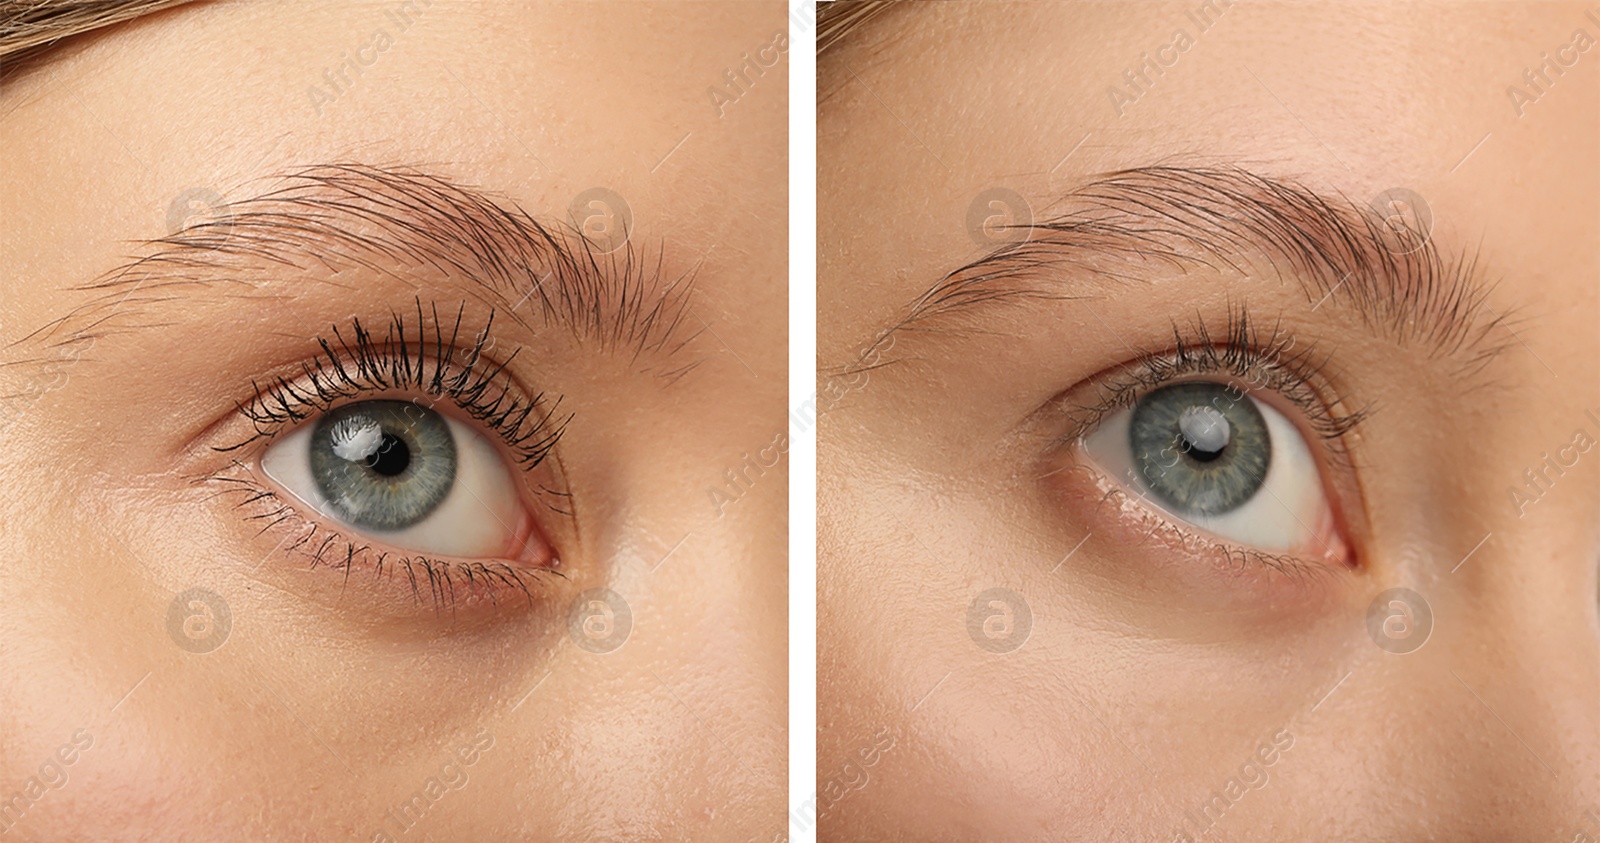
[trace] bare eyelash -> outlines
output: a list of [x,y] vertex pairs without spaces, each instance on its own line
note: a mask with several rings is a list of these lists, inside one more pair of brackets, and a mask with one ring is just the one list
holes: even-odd
[[[1142,523],[1151,527],[1144,535],[1146,542],[1154,540],[1159,531],[1166,536],[1165,541],[1175,541],[1191,552],[1213,556],[1235,570],[1243,570],[1249,565],[1259,565],[1309,586],[1326,580],[1331,570],[1327,566],[1300,559],[1290,554],[1273,553],[1253,548],[1232,544],[1225,540],[1204,534],[1157,512],[1151,511],[1142,514]],[[1100,507],[1114,506],[1121,501],[1136,496],[1120,486],[1106,489],[1099,502]]]
[[1066,439],[1075,441],[1113,413],[1133,406],[1141,397],[1156,388],[1191,375],[1225,375],[1250,382],[1252,388],[1271,391],[1298,408],[1309,426],[1335,457],[1348,458],[1343,438],[1369,415],[1366,408],[1341,414],[1316,385],[1324,380],[1330,357],[1321,353],[1315,345],[1298,346],[1297,340],[1278,323],[1263,337],[1245,307],[1231,307],[1221,341],[1217,341],[1199,316],[1187,327],[1173,322],[1173,345],[1168,351],[1142,353],[1133,365],[1100,383],[1094,402],[1065,407],[1074,424]]
[[502,439],[524,467],[531,468],[543,462],[557,444],[570,418],[556,419],[560,399],[547,403],[543,392],[530,398],[520,396],[506,369],[521,349],[492,366],[485,363],[495,314],[493,309],[465,355],[466,363],[455,362],[465,306],[460,306],[447,340],[435,305],[431,305],[433,334],[430,338],[421,300],[416,299],[416,331],[408,337],[404,316],[392,312],[386,337],[379,342],[357,317],[352,318],[349,337],[336,325],[331,328],[333,339],[318,338],[321,353],[302,365],[298,377],[280,376],[263,386],[252,381],[254,397],[237,409],[254,424],[255,434],[247,440],[215,450],[235,451],[261,439],[271,439],[285,427],[327,411],[336,403],[370,392],[393,389],[412,389],[434,397],[447,398]]

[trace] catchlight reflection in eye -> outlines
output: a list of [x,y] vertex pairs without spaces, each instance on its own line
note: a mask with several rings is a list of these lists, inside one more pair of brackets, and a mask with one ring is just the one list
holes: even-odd
[[1133,406],[1110,415],[1082,439],[1082,448],[1092,463],[1165,512],[1227,540],[1268,552],[1322,554],[1334,523],[1316,459],[1296,426],[1273,408],[1228,385],[1203,380],[1166,385],[1144,394]]

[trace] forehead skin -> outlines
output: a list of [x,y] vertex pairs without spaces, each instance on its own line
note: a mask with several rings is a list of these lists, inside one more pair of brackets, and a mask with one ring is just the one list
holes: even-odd
[[[1171,337],[1168,325],[1225,300],[1201,281],[1131,285],[1125,295],[1087,309],[1049,305],[1059,325],[1026,314],[1034,304],[899,336],[889,358],[912,362],[872,371],[821,423],[819,505],[819,782],[870,780],[837,798],[821,822],[834,839],[1109,839],[1162,839],[1280,728],[1295,738],[1266,785],[1228,808],[1218,839],[1572,838],[1585,808],[1600,805],[1600,651],[1595,618],[1600,462],[1589,458],[1565,475],[1546,512],[1515,518],[1506,491],[1600,406],[1600,134],[1600,46],[1592,47],[1519,117],[1505,90],[1584,30],[1600,36],[1581,6],[1520,4],[1234,4],[1203,34],[1186,15],[1200,4],[906,4],[876,19],[819,60],[819,363],[824,378],[848,367],[942,275],[985,255],[966,228],[970,202],[995,186],[1024,195],[1036,211],[1094,174],[1155,164],[1240,166],[1364,204],[1390,188],[1410,188],[1429,202],[1441,251],[1481,250],[1494,311],[1519,315],[1517,337],[1484,374],[1501,386],[1477,391],[1439,375],[1427,357],[1347,333],[1330,338],[1346,357],[1346,374],[1379,409],[1360,437],[1368,572],[1290,629],[1192,647],[1089,628],[1127,609],[1072,572],[1097,545],[1045,577],[1092,524],[1073,522],[1042,550],[1026,507],[981,500],[1010,479],[983,475],[986,424],[1027,395],[1049,396],[1127,357],[1108,331],[1139,347]],[[1428,582],[1438,622],[1427,648],[1403,660],[1377,652],[1361,626],[1367,604],[1397,571],[1401,583]],[[1032,639],[1001,658],[975,649],[961,623],[969,600],[986,586],[1017,583],[1033,606]],[[1106,91],[1182,26],[1195,41],[1120,117]],[[1186,625],[1205,603],[1185,597],[1161,615],[1163,624]],[[1252,304],[1270,315],[1294,300],[1255,290]],[[1433,561],[1423,571],[1398,559],[1417,546]],[[1486,532],[1493,535],[1455,575],[1447,572]],[[881,729],[893,735],[893,749],[867,753]],[[1348,673],[1326,705],[1310,709]]]
[[[664,244],[678,272],[698,266],[693,310],[717,335],[695,348],[702,365],[671,389],[640,390],[638,401],[607,383],[607,368],[560,356],[541,363],[569,381],[590,423],[569,428],[571,449],[594,470],[567,468],[604,523],[589,525],[584,546],[632,603],[636,627],[626,647],[605,656],[538,646],[512,622],[483,637],[442,635],[401,646],[338,633],[351,628],[297,596],[237,574],[237,547],[210,543],[224,512],[187,502],[161,510],[186,487],[174,476],[121,477],[103,462],[178,453],[185,437],[134,437],[162,425],[202,428],[232,414],[231,404],[198,397],[250,386],[249,365],[210,366],[259,340],[237,307],[227,330],[193,324],[174,337],[149,328],[97,343],[92,360],[34,410],[99,423],[103,446],[69,450],[62,440],[0,438],[1,599],[34,609],[0,613],[0,786],[6,798],[79,727],[88,727],[95,744],[14,832],[26,839],[109,839],[119,834],[246,838],[276,832],[365,839],[481,725],[496,742],[469,771],[471,782],[428,808],[424,830],[458,839],[768,839],[781,828],[784,731],[784,481],[766,481],[719,520],[702,491],[784,429],[786,71],[774,67],[719,118],[705,91],[786,26],[780,3],[433,3],[403,33],[388,14],[397,3],[195,5],[81,39],[0,93],[1,349],[91,298],[72,289],[119,265],[138,241],[165,236],[172,201],[193,188],[249,196],[261,178],[325,161],[415,166],[507,197],[539,219],[562,220],[581,191],[605,186],[630,203],[637,244]],[[227,583],[236,625],[226,648],[202,658],[176,652],[161,623],[170,596],[195,581]],[[380,26],[394,41],[319,114],[308,93],[347,53],[369,55]],[[302,316],[320,327],[360,309],[374,322],[412,298],[354,289],[344,311],[326,297]],[[125,376],[153,383],[168,380],[133,409],[96,396]],[[691,530],[660,569],[643,574]]]
[[[891,318],[872,302],[901,304],[945,272],[977,256],[965,227],[967,205],[981,190],[1002,185],[1039,195],[1071,186],[1088,174],[1173,160],[1224,161],[1303,181],[1317,190],[1337,190],[1362,203],[1390,188],[1409,187],[1426,197],[1439,221],[1468,244],[1493,233],[1494,257],[1519,273],[1593,256],[1595,195],[1573,187],[1593,185],[1596,169],[1582,141],[1597,120],[1584,60],[1518,119],[1505,90],[1546,52],[1570,44],[1573,31],[1586,23],[1581,7],[1482,3],[1465,10],[1430,4],[1260,4],[1228,10],[1119,118],[1107,91],[1146,54],[1171,44],[1176,27],[1198,32],[1182,5],[1002,4],[999,9],[958,3],[894,10],[820,63],[820,146],[831,151],[819,170],[824,270],[845,272],[854,284],[848,302],[820,319],[824,360]],[[868,144],[883,144],[869,169],[853,165]],[[1550,309],[1570,310],[1564,285]]]

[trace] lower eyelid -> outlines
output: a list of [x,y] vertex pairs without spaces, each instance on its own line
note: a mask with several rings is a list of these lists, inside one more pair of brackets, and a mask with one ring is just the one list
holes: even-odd
[[[1146,595],[1170,594],[1174,586],[1184,595],[1207,594],[1218,604],[1238,603],[1247,609],[1287,610],[1328,599],[1349,569],[1325,561],[1284,554],[1272,554],[1236,546],[1207,536],[1145,504],[1115,480],[1084,464],[1072,463],[1048,473],[1050,510],[1069,513],[1072,521],[1087,528],[1076,538],[1083,539],[1087,553],[1073,552],[1083,565],[1110,564],[1104,575],[1122,579]],[[1167,587],[1151,586],[1150,576],[1159,576],[1176,585]],[[1099,557],[1101,562],[1083,561]]]
[[519,540],[533,533],[528,542],[550,548],[548,553],[517,559],[457,559],[387,547],[319,514],[306,512],[304,504],[273,488],[256,464],[259,448],[239,455],[226,467],[194,479],[196,485],[216,489],[228,515],[246,526],[246,536],[257,538],[246,562],[258,576],[276,571],[291,578],[308,573],[306,589],[325,592],[331,583],[334,595],[344,595],[349,588],[360,589],[366,596],[359,602],[377,614],[412,612],[420,608],[429,612],[486,609],[496,611],[529,606],[552,594],[567,577],[550,541],[541,534],[530,515],[518,528]]

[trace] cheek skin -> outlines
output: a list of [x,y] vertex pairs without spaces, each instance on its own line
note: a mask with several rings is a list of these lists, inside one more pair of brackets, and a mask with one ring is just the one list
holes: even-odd
[[[840,724],[819,735],[818,789],[837,777],[842,783],[881,723],[895,734],[894,746],[880,753],[864,787],[843,793],[822,816],[818,840],[882,840],[911,834],[919,839],[1037,839],[1040,831],[1073,810],[1061,797],[1068,792],[1090,804],[1107,804],[1126,783],[1114,760],[1123,749],[1103,743],[1101,727],[1082,718],[1082,709],[1053,702],[1069,699],[1072,678],[1050,662],[1046,653],[1072,650],[1074,642],[1052,639],[1064,630],[1036,627],[1029,645],[1004,657],[981,652],[966,639],[964,627],[951,635],[945,613],[926,611],[925,603],[959,605],[959,597],[940,588],[913,603],[907,596],[878,604],[878,610],[899,616],[893,637],[902,653],[940,653],[936,663],[912,664],[823,631],[820,637],[820,720]],[[903,561],[854,554],[833,560],[834,565],[865,566]],[[891,584],[863,579],[850,586],[868,593],[898,590]]]

